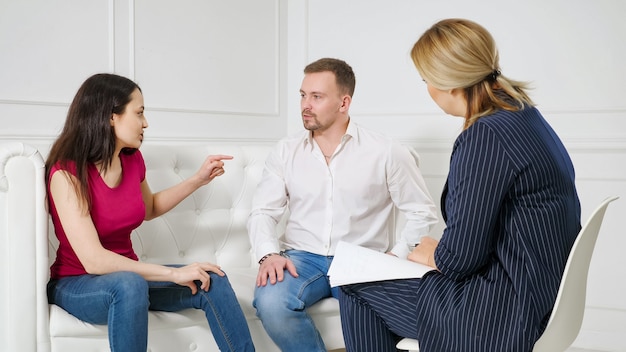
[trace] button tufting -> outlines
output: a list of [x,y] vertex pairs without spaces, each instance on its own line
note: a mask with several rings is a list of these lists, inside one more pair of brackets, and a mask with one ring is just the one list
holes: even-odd
[[179,251],[178,255],[180,256],[178,257],[182,257],[181,258],[185,256],[185,252],[183,251]]
[[191,343],[189,346],[189,350],[192,351],[198,350],[197,349],[198,347],[196,343]]
[[143,254],[145,255],[141,255],[141,259],[142,261],[146,261],[147,259],[147,255]]
[[178,169],[180,168],[176,167],[173,169],[174,173],[177,173],[178,174],[180,170]]
[[202,211],[200,210],[202,209],[196,209],[195,213],[196,211],[196,215],[200,215]]

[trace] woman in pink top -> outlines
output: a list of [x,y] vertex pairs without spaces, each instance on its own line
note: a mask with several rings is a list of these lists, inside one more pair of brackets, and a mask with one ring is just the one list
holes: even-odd
[[141,90],[135,82],[115,74],[95,74],[83,83],[70,106],[63,130],[51,149],[46,165],[49,207],[59,245],[56,259],[51,268],[51,279],[48,285],[49,303],[57,305],[83,321],[95,324],[108,324],[110,351],[147,351],[148,310],[176,311],[189,308],[203,309],[220,351],[255,351],[245,318],[225,273],[212,263],[204,262],[181,266],[168,266],[139,262],[131,243],[131,232],[143,222],[159,216],[170,210],[197,189],[224,173],[222,160],[233,158],[226,155],[209,155],[196,174],[172,187],[153,194],[145,178],[146,168],[139,148],[148,124],[144,114],[144,103]]

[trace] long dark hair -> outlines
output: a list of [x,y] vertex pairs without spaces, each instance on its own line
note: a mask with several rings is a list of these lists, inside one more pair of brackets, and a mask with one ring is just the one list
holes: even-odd
[[113,113],[122,115],[131,99],[131,94],[137,89],[141,90],[137,84],[128,78],[113,74],[100,73],[90,77],[81,85],[70,106],[62,132],[52,146],[46,162],[46,182],[49,183],[50,169],[57,163],[61,163],[62,167],[67,167],[68,162],[74,162],[76,169],[76,181],[72,181],[77,194],[85,210],[91,209],[91,201],[88,190],[88,165],[97,163],[101,165],[102,171],[106,171],[114,157],[116,137],[110,122]]

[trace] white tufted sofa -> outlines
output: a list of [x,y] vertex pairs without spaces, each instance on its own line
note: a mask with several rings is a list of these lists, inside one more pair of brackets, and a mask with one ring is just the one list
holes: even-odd
[[[239,146],[232,144],[209,145],[164,143],[160,145],[144,145],[141,149],[147,165],[147,177],[153,191],[171,186],[195,172],[208,154],[231,154],[235,159],[226,162],[226,174],[196,192],[164,216],[145,223],[132,234],[135,250],[142,261],[166,264],[211,261],[221,265],[229,277],[247,319],[258,352],[279,351],[265,332],[251,304],[258,264],[253,259],[246,229],[252,195],[260,178],[266,156],[272,147],[265,144]],[[47,303],[46,286],[49,276],[49,265],[53,260],[57,243],[46,208],[43,157],[47,150],[45,146],[38,149],[20,142],[0,143],[0,351],[12,352],[49,351],[74,352],[109,351],[106,326],[97,326],[81,322],[58,307]],[[149,352],[218,351],[202,311],[187,310],[177,313],[151,312],[149,318]],[[309,309],[329,349],[343,348],[343,344],[337,300],[329,297]]]

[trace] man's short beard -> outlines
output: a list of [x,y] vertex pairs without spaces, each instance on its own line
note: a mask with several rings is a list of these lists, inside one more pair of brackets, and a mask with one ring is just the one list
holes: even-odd
[[313,120],[309,120],[309,122],[303,121],[304,128],[310,131],[314,131],[319,129],[322,127],[320,123],[314,118]]

